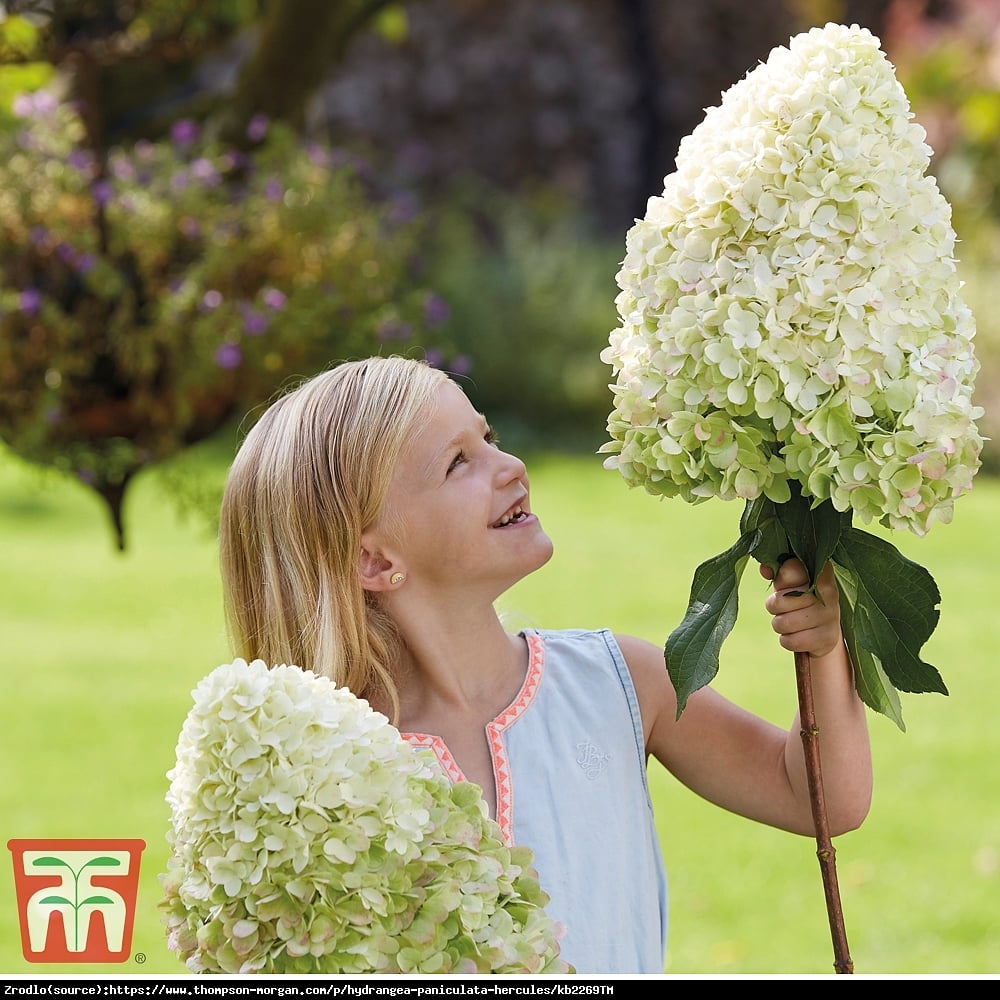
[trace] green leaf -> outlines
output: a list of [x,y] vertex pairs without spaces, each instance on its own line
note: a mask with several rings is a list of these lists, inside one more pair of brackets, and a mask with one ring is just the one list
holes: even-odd
[[857,602],[857,581],[853,573],[834,561],[833,565],[841,593],[841,628],[854,670],[855,687],[862,700],[869,708],[892,719],[901,730],[905,729],[899,697],[876,657],[858,643],[854,627],[854,608]]
[[103,895],[92,895],[83,900],[80,905],[86,905],[113,904],[114,901],[108,897]]
[[947,695],[948,691],[936,668],[922,661],[908,646],[891,621],[883,615],[877,606],[861,605],[855,610],[855,625],[859,643],[878,657],[891,681],[898,690],[914,693],[937,692]]
[[83,868],[95,866],[104,867],[121,867],[122,862],[117,858],[106,856],[99,856],[86,862]]
[[891,544],[866,532],[851,528],[843,532],[833,556],[835,562],[853,575],[856,588],[856,599],[853,610],[853,628],[857,644],[875,657],[896,689],[913,693],[936,692],[947,695],[948,691],[936,668],[920,660],[919,651],[936,626],[939,618],[940,593],[931,575],[923,568],[906,558]]
[[779,570],[782,560],[789,553],[790,547],[787,537],[777,516],[776,505],[766,497],[762,496],[754,500],[748,501],[740,522],[741,534],[758,533],[758,538],[751,550],[751,555],[760,563],[769,567],[775,574]]
[[695,573],[686,616],[668,639],[664,650],[668,669],[677,697],[678,719],[692,693],[713,680],[718,671],[721,646],[735,624],[738,611],[738,584],[749,555],[775,570],[789,551],[803,562],[813,582],[825,563],[832,562],[841,592],[841,628],[855,671],[855,687],[866,706],[892,719],[905,732],[898,691],[949,693],[937,670],[919,657],[920,650],[938,623],[940,594],[928,571],[904,557],[892,544],[851,526],[851,514],[838,512],[828,500],[813,507],[797,488],[788,502],[779,505],[764,497],[748,502],[741,520],[741,537],[728,551],[702,564]]
[[60,867],[71,868],[70,864],[59,858],[51,856],[42,856],[44,857],[34,859],[31,865],[38,867]]
[[42,904],[64,904],[73,906],[72,902],[68,899],[59,895],[47,895],[39,901]]
[[695,691],[711,682],[718,671],[721,645],[734,626],[738,612],[738,584],[750,553],[759,540],[758,532],[742,534],[736,543],[723,553],[701,564],[695,571],[687,611],[682,621],[668,638],[664,649],[668,671],[677,696],[677,719],[681,716],[688,698]]
[[776,515],[788,539],[789,545],[795,556],[804,564],[810,579],[810,589],[814,590],[817,577],[832,555],[839,541],[842,531],[850,525],[850,514],[837,511],[830,501],[825,501],[816,506],[810,506],[810,501],[803,497],[797,483],[793,485],[789,502],[775,506]]

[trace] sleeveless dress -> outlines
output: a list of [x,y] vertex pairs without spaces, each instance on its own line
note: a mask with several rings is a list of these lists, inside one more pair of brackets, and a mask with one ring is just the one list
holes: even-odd
[[[609,630],[524,631],[530,660],[524,683],[513,703],[486,727],[497,787],[497,820],[508,842],[532,848],[541,885],[551,898],[546,911],[566,926],[561,955],[583,974],[658,974],[663,972],[667,924],[667,884],[647,784],[643,733],[637,698],[623,655]],[[452,781],[466,780],[441,737],[416,733],[402,734],[414,745],[432,748]]]

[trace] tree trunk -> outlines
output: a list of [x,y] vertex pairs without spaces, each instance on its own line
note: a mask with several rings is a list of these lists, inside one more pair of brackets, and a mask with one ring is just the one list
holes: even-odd
[[392,0],[269,0],[260,21],[257,48],[241,67],[236,89],[222,128],[224,139],[235,144],[246,144],[246,124],[257,114],[284,121],[297,128],[303,125],[309,100],[331,70],[340,60],[349,41],[382,8]]

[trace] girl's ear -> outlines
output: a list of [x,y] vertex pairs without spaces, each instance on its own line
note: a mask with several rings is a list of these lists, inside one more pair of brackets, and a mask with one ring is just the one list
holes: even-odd
[[366,544],[368,539],[363,538],[358,564],[359,575],[363,589],[374,592],[392,590],[400,581],[400,569],[391,559],[372,545]]

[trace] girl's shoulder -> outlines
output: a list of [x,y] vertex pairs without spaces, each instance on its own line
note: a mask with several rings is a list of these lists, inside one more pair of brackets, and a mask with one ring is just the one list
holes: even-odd
[[651,669],[665,673],[665,663],[663,650],[651,642],[631,635],[616,632],[609,628],[581,628],[547,629],[527,628],[520,633],[526,637],[533,636],[548,649],[582,649],[604,650],[614,657],[621,657],[631,670],[634,662],[641,671]]
[[624,656],[616,637],[610,629],[573,628],[547,629],[528,628],[521,631],[533,652],[547,663],[554,661],[585,662],[595,660],[624,662]]
[[548,671],[553,670],[580,677],[594,670],[613,676],[627,689],[633,689],[640,703],[647,706],[644,713],[648,715],[652,704],[671,700],[673,692],[666,670],[663,651],[653,643],[627,634],[617,633],[608,628],[572,628],[555,630],[527,629],[523,631],[538,665]]
[[612,632],[609,628],[597,631],[569,630],[569,641],[591,644],[601,642],[617,664],[623,682],[631,687],[637,700],[643,734],[643,746],[647,745],[654,726],[659,719],[674,719],[676,712],[676,695],[667,670],[663,648],[647,640],[629,634]]
[[526,627],[521,630],[521,635],[536,635],[544,639],[564,637],[570,639],[577,637],[611,634],[611,630],[606,628],[568,628],[554,629],[548,628]]

